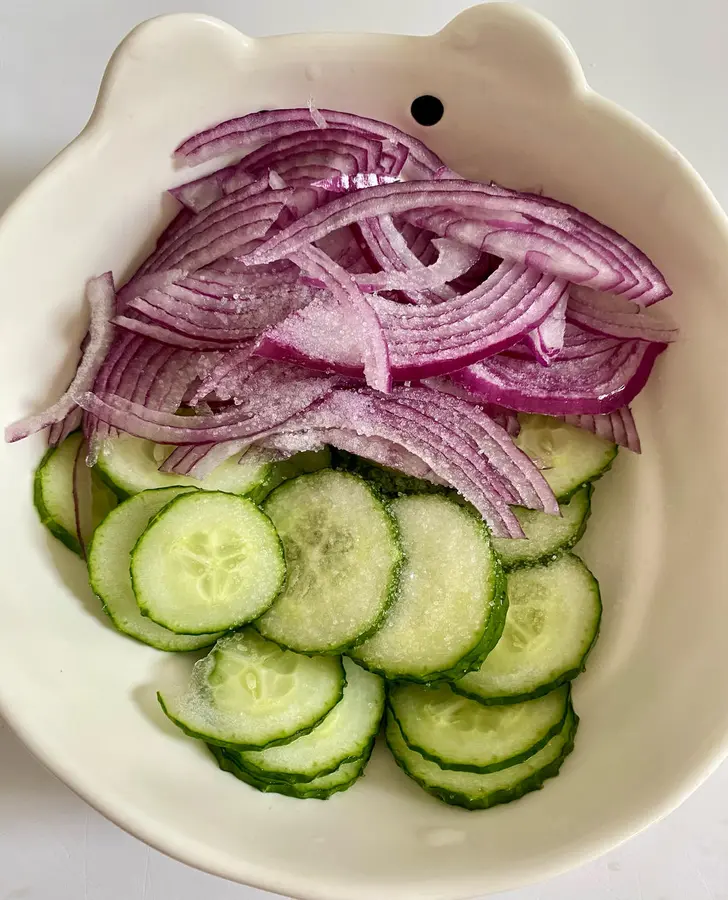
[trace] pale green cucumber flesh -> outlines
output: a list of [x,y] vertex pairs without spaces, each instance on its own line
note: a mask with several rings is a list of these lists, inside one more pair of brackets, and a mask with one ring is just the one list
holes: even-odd
[[92,589],[101,601],[106,612],[118,630],[133,638],[161,650],[181,652],[198,649],[213,644],[220,634],[183,635],[175,634],[142,615],[134,595],[129,567],[131,551],[151,519],[179,495],[195,489],[187,487],[172,487],[143,492],[135,495],[123,502],[107,516],[95,532],[88,551],[89,578]]
[[519,702],[549,693],[558,686],[576,677],[584,668],[587,656],[597,638],[601,616],[601,603],[598,583],[583,562],[573,554],[565,553],[545,565],[514,570],[507,575],[507,589],[509,605],[504,632],[498,644],[479,669],[468,674],[453,684],[453,690],[484,703],[504,703]]
[[273,452],[254,447],[230,457],[203,479],[159,471],[159,467],[175,447],[159,444],[130,435],[124,434],[104,442],[100,450],[97,463],[99,473],[118,495],[123,498],[145,490],[181,485],[244,495],[261,488],[270,476],[274,465],[275,456]]
[[610,443],[590,432],[567,424],[560,419],[537,415],[519,414],[521,429],[514,441],[537,465],[559,501],[567,499],[585,483],[594,481],[606,472],[612,464],[617,454],[617,445]]
[[281,589],[285,576],[285,566],[281,544],[271,520],[248,499],[224,492],[196,491],[178,497],[157,514],[137,542],[131,554],[131,573],[133,590],[142,613],[161,625],[179,634],[198,634],[224,631],[239,627],[255,619],[268,609]]
[[489,774],[481,774],[443,769],[434,762],[425,758],[408,746],[394,717],[388,716],[386,735],[387,743],[397,763],[404,772],[427,792],[446,803],[472,810],[484,809],[516,800],[528,793],[540,789],[546,780],[557,775],[564,761],[573,749],[579,719],[570,705],[561,731],[550,739],[540,750],[522,762]]
[[381,627],[372,637],[352,651],[351,655],[368,668],[389,678],[425,682],[455,678],[477,665],[499,638],[505,618],[505,601],[500,567],[483,522],[463,507],[442,496],[429,494],[404,496],[391,501],[390,506],[398,525],[405,560],[400,576],[399,592]]
[[258,749],[286,743],[313,730],[342,698],[346,679],[341,659],[323,656],[312,658],[283,649],[248,628],[222,637],[209,654],[194,665],[189,685],[157,695],[166,714],[186,733],[214,744],[240,750]]
[[380,678],[362,669],[350,660],[343,659],[347,680],[342,699],[312,732],[288,744],[259,751],[248,751],[236,754],[238,764],[249,770],[254,777],[272,779],[278,781],[309,781],[336,770],[344,763],[358,759],[374,739],[379,728],[384,708],[384,685]]
[[493,538],[493,545],[506,569],[527,565],[536,565],[561,551],[569,549],[575,545],[583,535],[590,514],[592,487],[590,483],[577,490],[568,500],[560,503],[561,516],[555,516],[542,512],[517,506],[513,510],[521,525],[526,536],[525,539]]
[[401,563],[401,553],[394,519],[367,483],[357,476],[328,469],[288,481],[271,494],[263,507],[273,522],[283,543],[288,573],[286,585],[269,611],[256,622],[256,627],[263,636],[294,650],[307,653],[338,653],[359,643],[379,627],[396,594]]
[[[82,558],[85,554],[85,549],[96,527],[115,504],[115,499],[105,486],[85,464],[85,448],[81,432],[77,431],[68,436],[59,446],[49,449],[44,455],[34,474],[33,496],[35,508],[43,525],[59,540]],[[74,497],[74,480],[76,492]]]
[[388,706],[398,723],[408,745],[443,768],[486,773],[513,765],[533,755],[561,730],[569,702],[569,690],[566,686],[540,698],[516,704],[487,706],[455,693],[446,685],[430,688],[414,685],[399,684],[389,686]]

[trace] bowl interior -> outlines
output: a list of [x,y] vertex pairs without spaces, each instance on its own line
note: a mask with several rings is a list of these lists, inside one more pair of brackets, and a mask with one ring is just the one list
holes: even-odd
[[[624,453],[598,487],[583,554],[601,582],[605,607],[601,639],[574,693],[582,721],[575,751],[558,779],[512,806],[473,814],[439,804],[407,780],[380,748],[361,784],[323,804],[256,793],[217,770],[204,748],[177,732],[157,706],[154,691],[189,667],[189,659],[159,653],[114,633],[91,594],[80,562],[41,531],[30,501],[32,470],[41,452],[41,439],[3,448],[4,514],[0,519],[3,570],[0,704],[5,715],[36,754],[86,799],[124,827],[173,856],[227,877],[295,896],[339,900],[359,898],[457,898],[505,889],[557,872],[615,844],[674,806],[716,765],[726,751],[728,655],[724,653],[726,577],[720,527],[726,492],[723,459],[727,431],[718,396],[726,377],[724,284],[728,283],[728,231],[724,217],[696,175],[672,148],[639,123],[586,89],[581,71],[562,37],[546,22],[515,6],[489,4],[466,12],[433,38],[317,35],[250,40],[223,23],[197,16],[167,17],[139,26],[112,58],[91,124],[12,207],[0,226],[0,320],[6,343],[0,363],[0,409],[5,423],[46,401],[69,377],[82,331],[81,292],[88,276],[113,268],[118,283],[142,257],[175,206],[163,191],[194,176],[171,162],[171,149],[194,130],[256,109],[305,105],[311,95],[319,107],[341,108],[390,121],[421,137],[461,174],[547,193],[580,206],[633,239],[663,269],[676,294],[668,306],[682,328],[681,341],[658,362],[656,376],[634,406],[645,449],[641,459]],[[441,97],[446,115],[428,130],[411,121],[410,103],[422,93]]]

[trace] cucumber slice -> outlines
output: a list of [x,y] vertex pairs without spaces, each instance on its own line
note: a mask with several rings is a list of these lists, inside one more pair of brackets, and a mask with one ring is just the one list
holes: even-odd
[[196,491],[176,497],[152,520],[132,551],[130,568],[133,588],[141,613],[178,634],[197,634],[226,631],[250,622],[268,609],[283,585],[286,573],[282,546],[270,519],[248,499],[221,492]]
[[236,494],[246,494],[262,487],[271,475],[274,464],[275,454],[262,448],[253,447],[228,459],[202,480],[172,473],[159,472],[159,467],[174,448],[168,445],[158,444],[129,435],[122,435],[104,442],[99,454],[97,465],[100,474],[121,499],[142,491],[176,485],[184,485]]
[[330,448],[326,447],[319,450],[300,452],[289,458],[273,463],[266,478],[260,485],[249,490],[246,495],[257,504],[262,504],[269,494],[284,482],[306,474],[310,474],[331,467],[331,453]]
[[289,481],[273,492],[264,505],[282,540],[288,569],[287,585],[272,607],[255,625],[261,634],[285,647],[305,653],[338,653],[368,637],[380,624],[396,593],[401,556],[394,519],[366,482],[357,476],[330,469]]
[[[43,525],[61,542],[79,556],[84,557],[86,547],[96,527],[116,504],[116,499],[94,472],[88,468],[80,454],[84,454],[83,437],[80,432],[74,432],[57,447],[49,449],[41,460],[34,477],[34,504]],[[74,498],[74,478],[76,478],[76,498]]]
[[412,685],[390,685],[388,703],[408,745],[443,768],[486,774],[519,763],[539,750],[561,730],[567,712],[570,687],[566,686],[543,697],[518,704],[487,706],[457,694],[447,685],[431,688]]
[[387,743],[397,763],[403,771],[426,791],[446,803],[468,809],[483,809],[516,800],[530,792],[540,789],[546,780],[557,775],[564,761],[573,749],[579,719],[569,703],[569,709],[561,731],[540,750],[521,763],[489,774],[480,774],[442,769],[435,763],[409,748],[394,718],[388,717],[386,736]]
[[332,466],[337,469],[352,472],[359,475],[372,484],[383,494],[393,497],[403,494],[422,493],[442,494],[446,495],[457,493],[447,485],[438,485],[424,479],[418,478],[381,465],[370,460],[339,449],[332,449]]
[[335,771],[344,763],[354,761],[363,755],[376,736],[382,718],[384,706],[384,684],[379,677],[363,670],[348,659],[343,659],[347,682],[342,699],[316,728],[308,734],[288,744],[259,751],[246,751],[235,755],[237,763],[254,777],[264,780],[308,782]]
[[583,536],[590,513],[593,488],[591,484],[587,484],[574,493],[569,500],[560,504],[561,513],[560,517],[515,506],[513,510],[526,535],[526,539],[492,538],[493,545],[503,565],[506,569],[535,564],[559,552],[573,547]]
[[118,630],[146,644],[165,651],[189,651],[208,646],[216,641],[220,634],[186,635],[175,634],[141,614],[133,592],[129,566],[131,551],[153,517],[179,495],[196,489],[187,487],[173,487],[139,493],[122,503],[107,516],[95,532],[88,551],[89,577],[92,589],[102,602],[105,610]]
[[618,447],[587,431],[567,424],[559,419],[539,415],[519,414],[521,429],[515,442],[539,467],[558,500],[566,500],[585,483],[598,479],[609,469],[617,455]]
[[505,621],[506,604],[502,572],[483,523],[464,508],[444,497],[430,494],[404,496],[392,501],[390,507],[398,524],[405,560],[401,575],[399,593],[382,626],[371,638],[351,652],[352,656],[368,668],[383,674],[388,678],[430,683],[437,680],[454,679],[476,667],[498,641]]
[[239,765],[236,755],[213,745],[209,746],[221,769],[232,774],[240,780],[260,791],[276,793],[299,799],[327,799],[335,793],[344,791],[351,787],[363,773],[370,757],[373,744],[372,740],[365,753],[357,759],[343,764],[333,772],[306,782],[277,781],[270,779],[256,777],[251,771]]
[[195,664],[189,686],[180,692],[157,695],[166,714],[186,733],[210,743],[239,750],[257,749],[286,743],[311,731],[341,700],[346,680],[341,658],[325,657],[311,658],[285,650],[264,639],[250,628],[221,638],[209,654]]
[[509,605],[503,637],[479,670],[468,674],[451,686],[457,692],[487,704],[514,703],[540,696],[571,680],[584,670],[587,656],[597,638],[602,610],[598,583],[583,562],[572,554],[565,554],[545,566],[514,570],[507,575],[507,589]]

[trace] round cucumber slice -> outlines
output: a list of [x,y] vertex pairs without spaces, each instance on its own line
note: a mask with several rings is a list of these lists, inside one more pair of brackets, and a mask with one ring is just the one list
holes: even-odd
[[511,703],[533,698],[548,693],[558,686],[574,678],[584,669],[587,656],[597,638],[601,616],[601,602],[598,582],[581,560],[572,554],[565,554],[545,566],[514,570],[507,575],[507,589],[509,605],[504,632],[498,644],[478,671],[469,673],[452,686],[455,691],[485,703]]
[[286,578],[282,547],[272,522],[250,500],[222,492],[195,491],[176,498],[154,518],[133,549],[131,559],[132,586],[141,612],[159,624],[178,634],[199,634],[223,631],[239,627],[260,616],[271,605]]
[[307,653],[338,653],[368,637],[380,624],[396,593],[401,556],[394,519],[366,482],[357,476],[330,469],[288,481],[272,493],[264,505],[282,540],[288,569],[287,584],[269,611],[256,622],[256,627],[263,636],[294,650]]
[[79,556],[84,557],[86,548],[96,527],[117,503],[116,498],[92,470],[84,464],[85,451],[82,434],[74,431],[57,447],[49,449],[43,457],[34,475],[34,504],[43,525],[61,542]]
[[239,750],[257,749],[286,743],[312,730],[341,700],[346,681],[341,659],[332,657],[308,657],[285,650],[263,638],[250,628],[222,637],[209,654],[195,664],[188,687],[175,692],[158,693],[158,698],[166,714],[186,733],[210,743]]
[[270,779],[257,777],[248,769],[239,765],[237,754],[232,753],[210,744],[210,748],[221,769],[232,774],[240,780],[260,791],[280,794],[298,799],[327,799],[335,793],[344,791],[351,787],[363,773],[369,759],[373,745],[373,740],[364,754],[356,760],[344,763],[332,773],[321,776],[306,782],[277,781]]
[[384,711],[384,684],[380,678],[362,669],[349,659],[343,659],[347,682],[342,699],[316,728],[308,734],[288,744],[259,751],[248,751],[237,754],[237,762],[257,778],[299,782],[310,781],[338,769],[342,764],[360,758],[375,737]]
[[81,433],[77,432],[67,437],[58,447],[49,449],[44,456],[36,471],[34,481],[34,504],[42,523],[55,537],[80,556],[84,555],[78,533],[73,496],[73,472],[76,456],[83,440]]
[[411,748],[444,768],[485,774],[517,764],[537,752],[561,730],[568,708],[569,690],[566,686],[535,700],[509,705],[487,706],[457,694],[448,686],[429,688],[413,685],[391,685],[388,697],[389,707],[401,729],[406,742]]
[[617,455],[617,445],[608,442],[590,432],[567,424],[560,419],[539,415],[519,414],[521,429],[515,442],[538,466],[558,500],[565,500],[584,484],[598,479],[609,469]]
[[493,538],[493,545],[504,567],[508,569],[526,565],[534,565],[559,552],[573,547],[583,535],[590,514],[592,487],[589,483],[573,494],[569,500],[560,504],[561,516],[556,516],[515,506],[513,510],[526,535],[525,539]]
[[400,768],[426,791],[446,803],[468,809],[484,809],[516,800],[528,793],[541,788],[546,780],[557,775],[564,761],[573,749],[578,722],[578,718],[570,705],[561,733],[555,736],[540,750],[521,763],[487,774],[482,774],[444,769],[413,750],[408,746],[393,716],[388,717],[386,733],[387,744]]
[[183,485],[243,495],[260,488],[271,474],[275,454],[264,449],[253,447],[228,459],[202,480],[176,474],[159,471],[159,467],[173,450],[173,446],[158,444],[130,435],[122,435],[104,442],[99,454],[97,465],[99,473],[114,491],[122,498],[147,490],[178,485]]
[[169,503],[181,494],[195,489],[182,487],[173,487],[140,493],[123,502],[107,516],[94,533],[88,552],[89,577],[92,589],[102,602],[105,610],[118,630],[146,644],[165,651],[188,651],[211,645],[220,634],[178,635],[159,625],[141,614],[133,592],[129,566],[131,551],[153,517]]
[[483,522],[463,507],[442,496],[430,494],[401,497],[392,501],[390,508],[397,522],[405,560],[400,577],[399,593],[382,626],[372,637],[352,651],[351,655],[364,665],[388,678],[430,683],[437,680],[454,679],[478,665],[497,642],[504,624],[506,607],[503,576]]

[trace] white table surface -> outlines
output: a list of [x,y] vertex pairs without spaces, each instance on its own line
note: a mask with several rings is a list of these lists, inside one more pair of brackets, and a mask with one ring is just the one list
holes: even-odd
[[[136,0],[1,0],[0,5],[0,210],[78,130],[89,115],[105,62],[118,41],[136,22],[156,14],[190,9],[220,16],[251,34],[312,30],[363,30],[425,33],[435,31],[469,2],[461,0]],[[528,4],[556,22],[577,48],[592,86],[648,121],[691,159],[723,205],[728,208],[728,56],[724,55],[728,28],[728,1],[722,0],[535,0]],[[196,872],[151,850],[101,817],[39,765],[0,720],[0,900],[264,900],[268,895]],[[681,809],[602,859],[550,882],[498,897],[510,900],[728,900],[728,767],[726,763]]]

